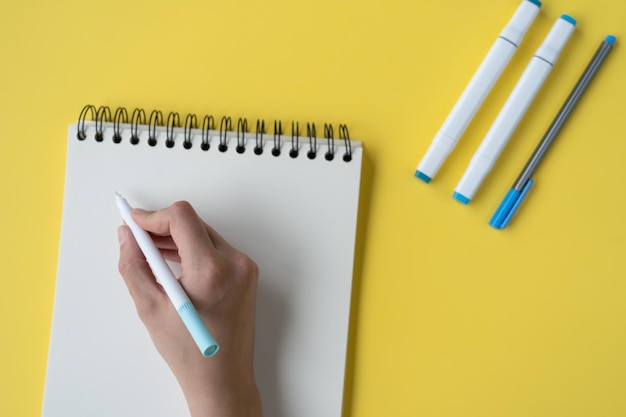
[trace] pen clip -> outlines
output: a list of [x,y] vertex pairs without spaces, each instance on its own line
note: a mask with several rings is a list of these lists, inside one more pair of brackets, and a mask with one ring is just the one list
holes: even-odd
[[519,208],[522,202],[525,198],[534,182],[534,179],[529,179],[521,192],[511,189],[509,191],[492,217],[489,223],[491,226],[497,229],[501,229],[506,228],[513,216]]

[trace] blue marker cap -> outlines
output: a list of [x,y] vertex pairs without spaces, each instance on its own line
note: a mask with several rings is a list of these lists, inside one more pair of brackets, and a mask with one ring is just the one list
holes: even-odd
[[570,23],[575,26],[577,22],[576,21],[574,18],[566,14],[563,14],[560,18]]
[[180,306],[178,310],[179,315],[185,324],[195,342],[202,353],[203,356],[208,357],[214,356],[220,348],[206,327],[195,308],[191,302],[187,302]]
[[457,192],[454,192],[452,197],[463,204],[467,205],[469,203],[470,199]]
[[542,5],[541,1],[537,0],[527,0],[530,2],[538,6],[539,7],[543,6]]
[[415,173],[415,177],[425,182],[425,183],[429,183],[431,181],[431,177],[428,176],[422,172],[418,170]]
[[489,225],[497,229],[502,229],[506,227],[515,213],[516,212],[527,195],[530,188],[534,182],[534,180],[530,179],[521,192],[513,189],[510,189],[489,222]]

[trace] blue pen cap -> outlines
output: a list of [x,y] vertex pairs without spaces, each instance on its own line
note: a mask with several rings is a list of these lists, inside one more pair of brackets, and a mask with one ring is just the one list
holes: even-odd
[[507,217],[515,203],[518,199],[521,193],[511,188],[507,193],[489,222],[489,225],[496,229],[500,229],[503,228],[504,219]]
[[534,182],[531,178],[526,184],[521,192],[513,189],[509,190],[503,200],[490,220],[489,225],[496,229],[501,229],[506,228],[514,214],[519,208],[522,202],[527,195],[530,188]]
[[205,325],[192,303],[188,302],[180,306],[178,310],[179,315],[185,324],[196,344],[200,350],[203,356],[208,357],[214,356],[219,351],[219,346]]
[[415,177],[421,180],[426,183],[428,183],[431,181],[431,177],[418,170],[416,170],[415,173]]
[[574,18],[566,14],[562,14],[564,15],[561,15],[561,19],[562,19],[570,23],[575,26],[577,22]]
[[457,192],[454,192],[453,194],[453,198],[463,204],[466,205],[470,202],[470,199],[463,195]]

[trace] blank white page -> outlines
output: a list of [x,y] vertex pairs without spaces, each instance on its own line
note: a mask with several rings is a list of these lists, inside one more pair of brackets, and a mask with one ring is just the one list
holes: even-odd
[[272,156],[273,135],[265,134],[262,155],[254,154],[255,135],[246,135],[246,151],[240,154],[235,151],[237,140],[232,132],[227,135],[228,151],[218,151],[219,132],[210,131],[210,150],[201,150],[201,130],[191,130],[192,149],[183,148],[184,130],[175,128],[174,148],[165,147],[166,128],[157,127],[157,146],[148,146],[148,126],[139,126],[140,143],[130,144],[131,125],[121,124],[122,143],[113,143],[113,124],[104,123],[102,143],[95,140],[96,123],[86,121],[86,140],[77,140],[77,125],[70,125],[68,135],[65,192],[58,269],[43,410],[43,417],[168,417],[189,415],[182,393],[170,371],[156,351],[140,320],[117,268],[118,257],[117,228],[123,223],[113,198],[116,191],[125,196],[133,206],[149,209],[160,209],[180,200],[190,201],[202,218],[238,249],[250,256],[260,266],[256,324],[255,371],[266,417],[341,417],[362,152],[361,143],[351,141],[352,161],[346,162],[341,158],[346,151],[344,140],[334,139],[335,158],[330,162],[323,157],[330,145],[327,139],[317,139],[317,158],[308,159],[309,138],[299,138],[299,157],[290,158],[291,136],[282,136],[280,156]]

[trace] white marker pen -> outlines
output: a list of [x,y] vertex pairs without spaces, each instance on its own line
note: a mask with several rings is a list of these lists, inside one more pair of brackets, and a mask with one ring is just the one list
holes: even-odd
[[202,320],[184,290],[147,232],[136,224],[131,215],[132,208],[122,196],[116,193],[116,202],[121,213],[123,220],[130,229],[155,276],[174,306],[186,327],[203,355],[209,357],[216,354],[219,347]]
[[454,147],[495,83],[514,54],[528,29],[538,13],[541,6],[540,0],[524,0],[519,7],[507,25],[502,31],[460,97],[449,115],[433,140],[428,150],[418,165],[415,176],[427,183],[434,177],[445,160]]
[[553,26],[546,38],[533,57],[477,150],[471,160],[469,165],[454,192],[453,197],[461,203],[466,204],[473,198],[480,185],[491,169],[551,70],[563,48],[573,32],[576,22],[573,18],[567,15],[562,15]]

